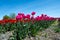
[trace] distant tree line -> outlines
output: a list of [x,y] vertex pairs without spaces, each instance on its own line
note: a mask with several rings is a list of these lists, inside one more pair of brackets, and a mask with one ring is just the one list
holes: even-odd
[[4,15],[3,17],[3,21],[5,19],[15,19],[16,15],[15,13],[11,13],[8,17],[8,15]]

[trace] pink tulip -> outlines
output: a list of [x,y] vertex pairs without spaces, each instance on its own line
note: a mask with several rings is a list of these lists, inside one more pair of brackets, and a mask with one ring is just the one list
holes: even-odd
[[32,12],[31,15],[35,15],[35,12]]
[[19,13],[18,14],[16,17],[17,20],[22,20],[24,15],[25,14]]
[[34,20],[34,17],[32,15],[31,20]]
[[34,19],[38,21],[42,20],[42,17],[38,16]]
[[18,15],[20,15],[24,16],[24,13],[18,13]]
[[26,19],[30,19],[30,15],[28,13],[27,15],[22,18]]
[[17,15],[16,18],[17,20],[21,20],[22,18],[22,16]]
[[30,19],[30,15],[28,14],[26,15],[28,19]]

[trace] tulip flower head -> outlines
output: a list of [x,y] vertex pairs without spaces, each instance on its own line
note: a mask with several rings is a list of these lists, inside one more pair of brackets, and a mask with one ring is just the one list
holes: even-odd
[[24,14],[18,13],[18,15],[16,17],[17,20],[22,20]]
[[35,15],[35,12],[30,13],[33,15]]

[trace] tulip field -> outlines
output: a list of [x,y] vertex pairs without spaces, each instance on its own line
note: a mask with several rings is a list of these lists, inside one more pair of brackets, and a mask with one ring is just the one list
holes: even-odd
[[15,19],[8,19],[0,20],[0,33],[4,33],[10,31],[14,31],[13,34],[14,39],[8,39],[11,40],[22,40],[28,36],[30,39],[30,37],[34,37],[38,34],[37,33],[46,29],[50,26],[52,25],[50,24],[53,24],[56,20],[56,18],[48,16],[44,14],[39,15],[41,16],[35,16],[37,17],[33,16],[37,13],[33,12],[30,14],[32,15],[28,14],[26,15],[22,13],[18,13],[18,15],[16,15]]

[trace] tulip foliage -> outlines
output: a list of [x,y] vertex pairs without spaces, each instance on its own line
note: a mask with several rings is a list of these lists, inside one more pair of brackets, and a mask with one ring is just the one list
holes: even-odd
[[[21,40],[24,39],[25,37],[29,36],[29,37],[35,37],[39,31],[45,30],[46,28],[48,28],[56,19],[52,17],[49,17],[49,16],[43,14],[41,16],[34,17],[35,14],[35,12],[32,12],[30,17],[30,14],[25,15],[25,14],[22,13],[18,13],[18,15],[16,16],[16,19],[5,19],[5,20],[0,20],[0,33],[4,33],[8,31],[14,31],[13,35],[14,35],[13,37],[15,38],[13,40]],[[11,40],[12,40],[12,39]]]

